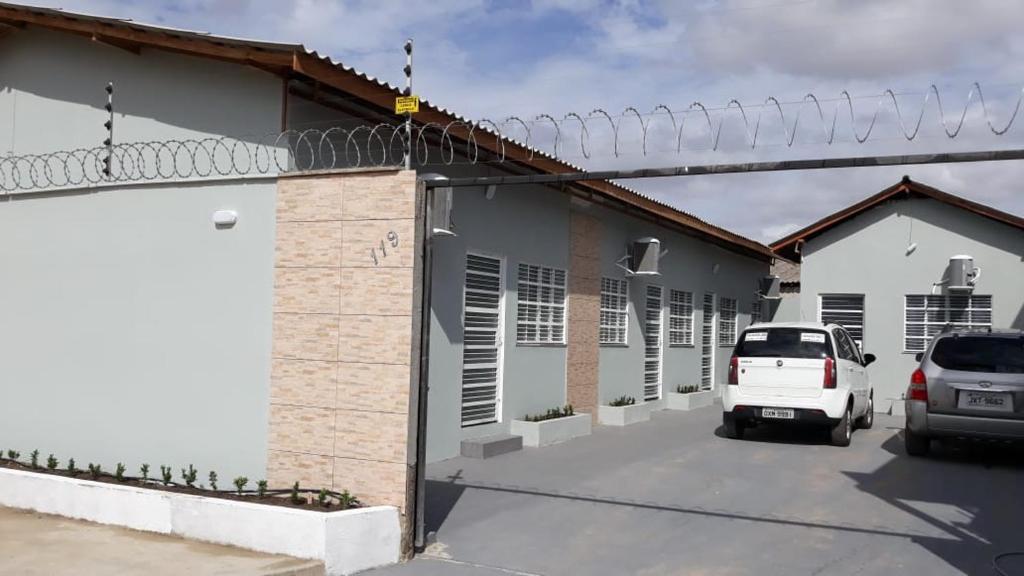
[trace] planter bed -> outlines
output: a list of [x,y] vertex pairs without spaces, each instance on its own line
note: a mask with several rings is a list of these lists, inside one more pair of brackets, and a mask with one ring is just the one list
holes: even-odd
[[512,420],[510,430],[511,434],[521,436],[524,446],[537,447],[544,446],[566,441],[576,437],[585,436],[591,434],[591,423],[592,419],[590,414],[576,414],[571,416],[566,416],[539,421]]
[[604,425],[617,426],[624,426],[640,422],[646,421],[650,420],[651,404],[644,402],[623,406],[616,406],[600,405],[598,408],[598,414],[599,422]]
[[691,392],[683,394],[677,393],[668,393],[666,396],[667,408],[671,410],[682,410],[686,411],[704,407],[711,406],[714,399],[714,392],[710,390],[705,391]]
[[397,508],[389,506],[329,510],[322,508],[301,509],[281,502],[275,497],[259,498],[225,494],[207,495],[199,490],[183,488],[155,489],[149,485],[105,479],[100,481],[52,473],[26,470],[10,461],[0,468],[0,505],[152,532],[177,535],[184,538],[229,545],[257,551],[323,561],[328,575],[342,575],[399,562],[401,533]]

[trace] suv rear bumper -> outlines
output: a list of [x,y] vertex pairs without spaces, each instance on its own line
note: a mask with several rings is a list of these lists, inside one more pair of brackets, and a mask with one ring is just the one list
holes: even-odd
[[960,437],[1017,440],[1024,440],[1024,420],[945,414],[928,413],[925,402],[906,400],[907,428],[916,434],[929,437]]

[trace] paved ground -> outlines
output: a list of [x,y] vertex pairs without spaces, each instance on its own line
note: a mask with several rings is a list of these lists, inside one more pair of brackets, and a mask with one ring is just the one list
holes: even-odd
[[129,530],[0,507],[0,574],[26,576],[124,576],[144,574],[148,576],[210,576],[214,575],[261,576],[321,576],[324,572],[322,563],[251,552],[235,548],[187,541],[172,537]]
[[[720,436],[720,407],[687,413],[656,412],[651,422],[621,429],[597,428],[592,436],[549,448],[526,450],[484,461],[456,458],[430,467],[428,521],[437,538],[425,554],[408,564],[372,572],[373,576],[621,575],[816,575],[946,574],[993,575],[992,555],[1024,548],[1024,453],[1019,447],[958,445],[927,459],[911,459],[903,452],[899,418],[879,417],[871,431],[856,431],[850,448],[830,447],[822,433],[764,428],[749,432],[747,441],[731,441]],[[1006,560],[1007,574],[1024,574],[1024,562]]]

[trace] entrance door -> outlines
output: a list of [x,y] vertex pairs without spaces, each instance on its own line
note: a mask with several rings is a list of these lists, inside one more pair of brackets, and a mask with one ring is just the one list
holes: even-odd
[[503,267],[501,259],[477,254],[467,254],[463,314],[464,329],[463,342],[462,395],[461,420],[463,427],[485,424],[500,421],[502,351],[503,339]]
[[644,400],[658,400],[661,396],[662,374],[662,326],[663,320],[662,295],[662,286],[647,286],[646,293],[645,332],[645,360],[644,383]]
[[714,364],[716,327],[717,321],[714,307],[715,297],[714,293],[705,293],[703,298],[701,342],[701,390],[711,390],[714,386]]

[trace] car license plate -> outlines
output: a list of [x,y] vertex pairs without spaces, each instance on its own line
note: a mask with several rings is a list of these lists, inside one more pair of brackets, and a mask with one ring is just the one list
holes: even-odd
[[965,390],[961,390],[959,394],[958,408],[1008,412],[1012,411],[1012,400],[1010,394],[998,392],[989,392]]
[[760,415],[764,418],[785,419],[794,419],[795,417],[794,409],[780,408],[763,408]]

